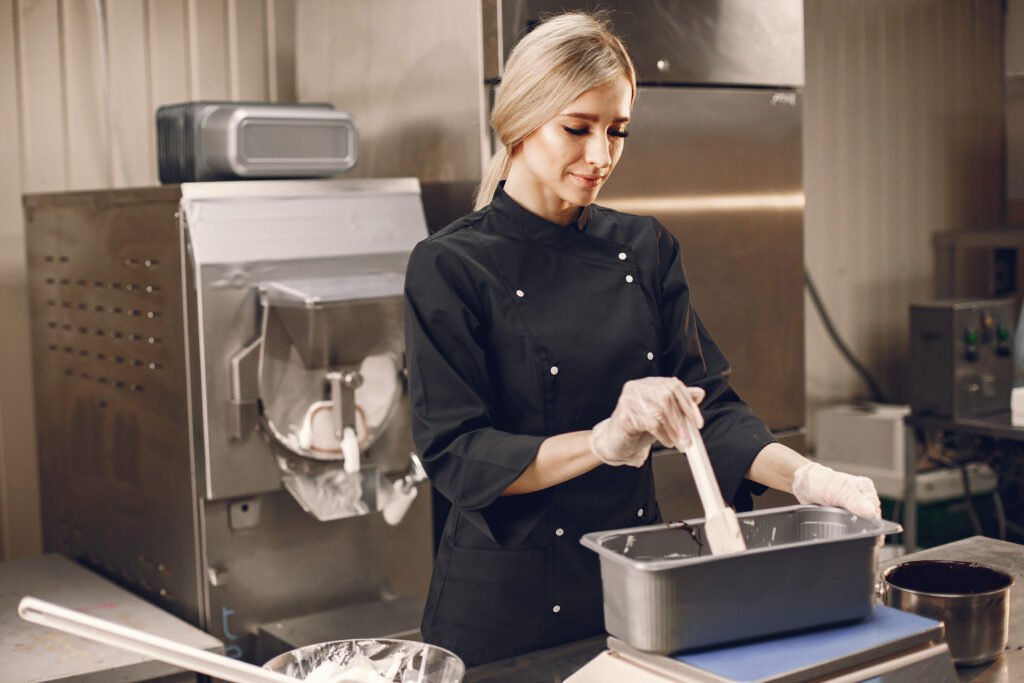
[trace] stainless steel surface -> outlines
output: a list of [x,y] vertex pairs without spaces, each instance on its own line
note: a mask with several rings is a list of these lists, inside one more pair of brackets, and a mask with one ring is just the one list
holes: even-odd
[[259,356],[263,345],[257,340],[235,353],[229,360],[231,376],[231,397],[229,402],[232,407],[230,414],[232,420],[231,437],[239,441],[256,427],[257,403],[259,399],[258,379],[259,375]]
[[157,679],[177,674],[181,680],[196,681],[196,676],[164,662],[109,646],[55,632],[19,619],[16,606],[24,596],[31,595],[74,608],[80,612],[137,628],[212,653],[223,653],[224,647],[218,640],[111,582],[60,555],[50,554],[36,557],[0,562],[0,680],[4,683],[30,683],[40,681],[75,681],[89,683],[103,683],[113,680],[129,682]]
[[236,683],[287,683],[292,680],[286,676],[270,673],[258,667],[132,628],[93,616],[27,595],[19,603],[17,612],[21,619],[149,657],[168,663]]
[[358,138],[352,116],[325,104],[304,104],[202,101],[160,106],[156,113],[160,179],[164,184],[244,178],[326,177],[347,172],[355,166],[358,158]]
[[[232,439],[237,410],[232,404],[230,359],[260,336],[261,323],[258,291],[261,284],[293,279],[378,278],[403,274],[409,249],[427,233],[415,179],[377,179],[369,180],[299,181],[256,181],[225,183],[196,183],[183,186],[183,217],[193,269],[188,276],[198,290],[196,344],[191,348],[192,360],[202,371],[202,444],[196,460],[206,466],[201,480],[209,500],[254,495],[280,488],[280,477],[273,459],[266,457],[267,445],[258,434],[250,433],[240,440]],[[376,458],[384,458],[385,469],[404,469],[412,446],[409,431],[397,425],[391,438],[377,449]],[[401,329],[397,324],[387,337],[386,351],[401,343]],[[362,325],[349,325],[343,334],[354,339],[363,335]],[[247,422],[255,420],[255,405],[251,403],[240,418]],[[408,423],[407,411],[400,407],[395,411],[396,421]]]
[[[274,459],[266,457],[266,446],[255,429],[258,415],[257,403],[250,401],[240,406],[233,399],[230,359],[258,338],[258,293],[250,288],[227,288],[204,291],[198,284],[194,271],[189,271],[184,296],[197,298],[188,311],[190,325],[185,329],[189,339],[189,362],[196,375],[190,388],[195,416],[194,421],[196,484],[202,497],[212,499],[244,497],[275,490],[280,486],[280,477]],[[207,364],[222,362],[216,359],[224,359],[224,372],[206,372]],[[238,424],[251,425],[249,432],[242,430],[242,438],[236,438]]]
[[[317,341],[307,345],[305,359],[294,335],[284,334],[288,329],[279,307],[264,307],[258,380],[257,384],[261,401],[261,419],[281,446],[292,453],[317,460],[335,460],[343,457],[340,441],[345,427],[354,428],[358,435],[358,449],[364,453],[385,437],[394,423],[408,426],[402,409],[404,389],[403,366],[402,301],[383,296],[381,301],[339,306],[341,312],[312,325]],[[310,433],[313,419],[307,411],[315,401],[319,405],[314,413],[319,414],[321,408],[329,412],[337,439],[333,444],[313,443],[319,439]],[[375,463],[386,465],[389,472],[404,466],[408,452],[402,452],[384,451],[385,461]]]
[[[782,673],[762,674],[756,680],[760,683],[860,683],[867,681],[883,681],[887,683],[917,683],[922,680],[931,683],[955,683],[956,676],[947,646],[942,641],[942,627],[937,621],[933,628],[897,638],[879,639],[861,649]],[[720,683],[732,683],[734,678],[710,671],[684,659],[647,653],[635,649],[615,638],[608,638],[609,651],[635,666],[637,674],[646,669],[652,669],[665,677],[658,681],[700,681]],[[568,679],[573,683],[599,683],[583,675]],[[790,642],[778,645],[791,651],[794,646]],[[751,653],[736,652],[735,657],[749,657]],[[592,663],[593,668],[601,667]]]
[[715,557],[704,551],[702,520],[586,534],[580,542],[600,555],[606,628],[609,633],[641,651],[668,653],[857,619],[870,612],[874,591],[874,568],[877,556],[876,538],[900,531],[899,525],[883,520],[863,520],[842,509],[797,506],[739,514],[747,552]]
[[662,88],[641,88],[634,109],[628,146],[600,199],[601,204],[636,213],[653,215],[678,238],[694,307],[733,368],[732,385],[774,432],[800,427],[805,419],[803,283],[803,197],[801,167],[801,128],[799,94],[793,91]]
[[[208,588],[212,627],[242,653],[253,653],[258,624],[388,595],[425,595],[430,556],[428,495],[420,495],[400,526],[391,526],[375,515],[317,524],[280,490],[281,475],[275,472],[270,490],[239,490],[237,479],[254,456],[277,463],[291,492],[308,475],[330,474],[307,458],[292,457],[267,434],[252,434],[231,443],[219,407],[228,408],[226,360],[261,336],[259,393],[264,415],[276,418],[279,426],[295,422],[310,403],[320,399],[331,367],[361,372],[369,382],[351,392],[357,398],[382,386],[386,388],[384,411],[379,422],[367,421],[359,480],[369,512],[378,507],[377,490],[392,483],[386,474],[405,475],[412,447],[406,395],[399,368],[402,351],[399,317],[376,315],[394,296],[392,281],[400,281],[408,251],[427,232],[414,179],[282,183],[189,185],[182,190],[186,233],[192,248],[202,321],[198,354],[203,369],[208,493],[204,508],[207,566],[230,573],[231,581]],[[242,493],[261,503],[260,527],[242,536],[232,529],[227,502]],[[205,306],[208,301],[227,301],[232,296],[245,298],[244,317],[225,320]],[[392,358],[390,383],[376,377],[361,360],[367,354],[385,354]],[[363,315],[321,323],[322,313],[349,312],[355,302]],[[280,325],[280,312],[296,314],[296,325]],[[261,291],[267,306],[257,306],[256,291]],[[302,503],[315,512],[315,501],[305,497]]]
[[384,273],[267,283],[261,290],[266,307],[275,311],[307,367],[316,368],[357,365],[376,351],[384,337],[394,328],[401,326],[403,278],[401,273]]
[[909,403],[914,413],[957,418],[972,418],[1004,412],[1009,409],[1013,369],[1013,332],[1018,311],[1012,299],[953,299],[910,305]]
[[[1009,573],[1015,580],[1018,586],[1024,581],[1024,546],[1017,544],[979,536],[975,536],[934,548],[887,560],[879,564],[879,575],[890,567],[905,561],[931,559],[942,559],[981,563]],[[958,667],[957,674],[960,681],[974,683],[1019,683],[1024,680],[1024,591],[1013,590],[1010,596],[1009,642],[1001,656],[994,661],[982,666]]]
[[[1009,598],[1014,579],[1001,571],[975,563],[951,561],[919,560],[902,563],[886,571],[882,576],[881,589],[884,604],[906,611],[942,621],[945,627],[945,638],[954,661],[960,665],[979,665],[988,663],[1001,654],[1007,645],[1009,622]],[[926,570],[939,575],[935,576],[920,573]],[[907,575],[907,571],[919,573]]]
[[[466,677],[467,683],[517,683],[524,680],[540,680],[563,681],[606,649],[605,637],[596,637],[470,669]],[[1024,546],[982,537],[973,537],[936,548],[882,561],[878,565],[879,572],[896,563],[916,559],[954,557],[998,567],[1012,574],[1018,582],[1024,580]],[[1018,683],[1024,680],[1024,593],[1018,592],[1011,596],[1010,644],[1001,657],[988,665],[977,667],[960,667],[956,669],[957,680],[966,683]],[[913,680],[932,682],[932,678],[922,677]]]
[[[263,668],[301,679],[305,678],[323,664],[329,662],[340,666],[339,671],[353,665],[368,671],[373,678],[392,683],[460,683],[465,673],[465,667],[461,659],[449,650],[422,642],[388,639],[355,639],[351,640],[340,640],[308,646],[278,656],[267,662]],[[374,667],[374,671],[366,670],[366,659]],[[351,680],[367,680],[366,675]]]
[[259,630],[259,660],[265,661],[287,651],[323,642],[356,638],[383,638],[422,641],[418,625],[424,609],[425,602],[423,598],[407,597],[362,603],[293,618],[280,620],[260,625]]
[[785,0],[768,3],[746,2],[742,0],[658,0],[641,3],[617,1],[501,0],[503,57],[506,57],[517,39],[544,13],[555,13],[567,9],[609,9],[617,33],[624,39],[636,64],[639,80],[645,83],[667,83],[800,86],[804,84],[803,26],[803,3],[798,0]]
[[358,158],[358,138],[352,118],[346,112],[273,104],[217,107],[208,113],[200,123],[201,136],[200,151],[206,159],[198,159],[200,166],[205,162],[210,172],[197,174],[196,181],[232,177],[253,178],[330,176],[346,172],[355,166]]
[[190,458],[183,325],[180,236],[175,215],[180,195],[176,187],[125,191],[29,195],[24,199],[44,547],[78,559],[193,624],[204,625],[199,550],[200,527],[195,499],[193,462]]
[[[423,483],[403,523],[394,528],[376,514],[318,523],[284,491],[254,497],[261,504],[260,527],[241,532],[232,528],[228,502],[213,501],[204,503],[206,538],[204,565],[227,577],[221,585],[208,584],[210,632],[223,640],[230,653],[246,655],[249,660],[256,653],[259,625],[339,607],[397,596],[425,596],[432,554],[428,484]],[[407,624],[411,628],[419,625],[419,616]]]
[[[230,656],[253,659],[259,624],[392,596],[425,596],[431,563],[431,515],[426,483],[394,495],[413,469],[399,324],[376,332],[391,360],[380,415],[360,424],[371,432],[361,445],[361,480],[367,503],[364,517],[322,523],[304,511],[281,486],[315,471],[317,463],[309,458],[284,458],[260,426],[258,406],[272,407],[280,397],[259,396],[258,365],[263,318],[259,295],[260,283],[348,276],[373,280],[373,273],[401,277],[410,247],[427,233],[415,179],[199,183],[173,188],[44,195],[26,198],[41,453],[48,545],[80,558],[171,611],[223,638]],[[366,381],[353,392],[372,391],[377,380],[369,367],[356,366]],[[391,500],[412,505],[403,519],[397,507],[385,509],[388,521],[375,510]],[[366,335],[367,317],[350,323],[351,335]],[[308,370],[281,326],[301,371]],[[323,398],[318,385],[309,401]]]

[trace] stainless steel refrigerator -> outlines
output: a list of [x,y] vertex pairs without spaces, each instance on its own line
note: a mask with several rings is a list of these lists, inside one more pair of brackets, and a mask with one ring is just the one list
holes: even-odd
[[804,198],[802,172],[801,91],[804,81],[802,0],[666,0],[579,2],[500,0],[500,52],[506,56],[517,38],[545,14],[570,9],[605,9],[635,61],[640,85],[624,154],[597,203],[635,213],[653,215],[679,239],[696,310],[731,363],[733,386],[779,438],[799,450],[803,449],[805,417],[803,278],[803,228]]

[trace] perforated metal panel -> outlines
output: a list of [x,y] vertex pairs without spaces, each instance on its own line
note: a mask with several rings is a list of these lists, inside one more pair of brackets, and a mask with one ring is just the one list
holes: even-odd
[[26,196],[25,205],[34,374],[45,548],[79,558],[193,623],[199,623],[198,528],[191,459],[189,453],[179,226],[175,213],[180,195],[176,186],[127,192],[100,192]]

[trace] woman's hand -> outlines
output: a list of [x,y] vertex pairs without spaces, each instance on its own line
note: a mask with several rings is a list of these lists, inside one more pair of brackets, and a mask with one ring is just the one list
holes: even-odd
[[703,418],[698,407],[705,395],[704,389],[688,387],[679,380],[671,377],[648,377],[630,381],[624,385],[613,414],[593,428],[588,442],[592,451],[603,463],[616,466],[621,465],[640,467],[648,457],[651,444],[656,440],[669,447],[684,447],[688,442],[685,420],[690,418],[700,429],[703,425]]
[[792,492],[801,504],[814,503],[842,507],[861,517],[877,519],[881,517],[880,501],[874,484],[868,477],[851,475],[835,471],[818,463],[808,462],[794,472],[792,486]]

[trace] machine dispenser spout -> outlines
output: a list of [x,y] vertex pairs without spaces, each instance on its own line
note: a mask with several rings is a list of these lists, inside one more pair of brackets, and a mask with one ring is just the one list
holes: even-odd
[[411,453],[409,465],[406,472],[393,481],[390,487],[384,487],[379,495],[378,504],[385,522],[392,526],[398,525],[404,517],[418,493],[417,485],[428,478],[419,458],[415,453]]
[[363,382],[363,376],[357,371],[330,371],[326,376],[330,384],[336,438],[338,438],[343,457],[344,470],[352,475],[360,471],[360,452],[356,429],[355,391]]

